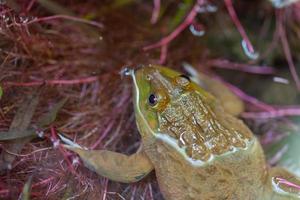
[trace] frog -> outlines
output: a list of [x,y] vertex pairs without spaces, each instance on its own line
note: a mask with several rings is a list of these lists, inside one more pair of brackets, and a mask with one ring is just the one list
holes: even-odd
[[[137,127],[141,136],[141,146],[134,154],[128,155],[107,150],[91,150],[74,145],[66,144],[66,148],[78,154],[86,167],[100,175],[114,181],[125,183],[133,183],[141,180],[154,170],[160,190],[165,200],[221,200],[225,199],[234,200],[277,200],[300,199],[300,190],[295,186],[300,185],[300,179],[293,174],[280,167],[271,167],[267,164],[262,147],[258,140],[248,127],[237,116],[242,109],[241,103],[228,88],[222,86],[222,90],[210,92],[209,90],[216,87],[211,84],[222,84],[202,75],[193,79],[175,70],[159,65],[147,65],[137,69],[129,69],[125,72],[132,77],[133,85],[133,97],[134,111]],[[223,92],[232,100],[236,100],[239,109],[233,108],[222,103]]]

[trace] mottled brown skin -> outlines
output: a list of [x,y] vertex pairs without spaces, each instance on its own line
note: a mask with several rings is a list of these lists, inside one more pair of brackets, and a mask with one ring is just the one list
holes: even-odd
[[[89,168],[100,174],[116,181],[127,182],[134,182],[139,180],[154,168],[161,192],[166,200],[220,200],[224,199],[233,200],[273,200],[300,199],[300,191],[291,186],[287,186],[278,182],[278,177],[284,178],[293,183],[300,184],[298,179],[283,169],[278,168],[268,169],[261,146],[255,137],[242,121],[231,115],[229,111],[224,109],[217,99],[179,73],[169,69],[157,66],[148,66],[131,73],[134,81],[135,90],[135,111],[137,124],[142,138],[143,151],[137,153],[131,156],[127,156],[110,152],[88,151],[72,147],[68,147],[79,154]],[[155,96],[154,101],[148,100],[151,95]]]

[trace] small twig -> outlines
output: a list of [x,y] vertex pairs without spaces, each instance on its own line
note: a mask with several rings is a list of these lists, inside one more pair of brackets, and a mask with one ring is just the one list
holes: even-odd
[[114,124],[115,124],[114,121],[110,121],[110,122],[107,126],[105,130],[103,131],[101,135],[94,144],[89,148],[94,149],[102,142],[102,141],[107,135],[111,130],[112,129]]
[[[232,2],[232,0],[224,0],[226,7],[231,18],[236,27],[240,34],[243,39],[242,46],[245,42],[245,44],[247,48],[245,49],[244,50],[248,57],[252,59],[256,59],[258,55],[255,54],[255,51],[251,42],[246,33],[246,32],[243,27],[239,20],[239,19],[234,9]],[[247,52],[248,51],[249,51],[248,53],[250,53],[248,56]]]
[[3,82],[3,85],[12,86],[22,86],[26,87],[31,86],[39,86],[44,84],[47,85],[71,85],[76,84],[89,83],[94,82],[98,80],[98,77],[96,76],[92,76],[90,77],[82,78],[78,79],[68,80],[47,80],[43,81],[27,82]]
[[179,35],[185,28],[191,24],[198,13],[199,6],[201,6],[204,4],[204,0],[198,0],[195,4],[190,12],[182,23],[172,32],[167,36],[163,38],[158,42],[148,46],[147,46],[142,49],[146,51],[148,50],[160,47],[168,44],[169,43]]
[[33,6],[36,0],[31,0],[28,5],[26,9],[27,12],[29,12]]
[[290,116],[300,116],[300,108],[278,108],[278,109],[270,111],[264,112],[246,112],[242,113],[242,117],[247,118],[251,118],[255,119],[262,118],[274,118]]
[[104,188],[102,200],[106,200],[107,190],[108,183],[108,179],[106,177],[104,181],[105,183],[104,184]]
[[163,64],[165,61],[167,56],[168,50],[168,45],[163,45],[161,48],[160,62],[158,63]]
[[148,184],[150,198],[152,200],[154,200],[152,188],[151,183]]
[[258,74],[273,74],[275,73],[275,69],[273,67],[267,66],[263,66],[251,65],[247,64],[230,62],[230,61],[222,59],[212,59],[214,60],[209,60],[207,63],[213,67],[227,69],[235,70],[249,73]]
[[149,45],[143,48],[144,52],[145,51],[152,49],[161,47],[161,51],[160,62],[161,64],[165,62],[166,57],[167,53],[167,47],[169,43],[173,40],[184,30],[193,22],[198,13],[199,7],[203,5],[206,2],[203,0],[197,0],[197,1],[183,22],[172,32],[167,36],[163,38],[158,42],[151,45]]
[[294,64],[290,49],[286,34],[284,26],[284,20],[282,10],[280,10],[276,12],[277,22],[277,26],[283,50],[292,76],[295,82],[298,91],[300,91],[300,80],[297,74],[296,68]]
[[61,19],[65,19],[77,22],[88,24],[102,29],[103,27],[104,29],[104,25],[98,22],[88,20],[72,16],[66,15],[52,15],[54,16],[50,16],[38,18],[32,20],[25,24],[28,25],[39,22],[43,22],[51,20]]
[[52,125],[50,129],[51,131],[51,140],[53,143],[54,148],[57,147],[58,147],[59,150],[62,154],[64,158],[64,159],[67,163],[69,169],[73,174],[77,175],[77,174],[71,162],[68,158],[67,153],[66,155],[66,151],[62,145],[60,144],[59,143],[60,139],[59,141],[56,130]]
[[157,22],[159,16],[161,1],[159,0],[153,0],[154,6],[151,19],[151,23],[154,24]]
[[275,110],[272,106],[265,103],[261,101],[254,97],[247,94],[240,89],[233,85],[227,82],[225,82],[222,80],[221,80],[229,89],[239,97],[246,102],[247,102],[255,106],[260,109],[267,111],[267,112]]

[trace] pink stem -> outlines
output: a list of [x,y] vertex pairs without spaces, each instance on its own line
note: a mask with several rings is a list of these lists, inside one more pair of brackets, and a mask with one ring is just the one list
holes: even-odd
[[154,24],[157,22],[159,16],[161,1],[159,0],[153,0],[154,4],[154,6],[151,19],[151,23]]
[[273,67],[265,66],[254,66],[246,64],[230,62],[230,61],[222,59],[216,59],[208,61],[208,65],[210,65],[213,67],[219,68],[228,69],[234,70],[241,71],[249,73],[258,74],[273,74],[275,73],[275,69]]
[[226,7],[231,18],[239,32],[243,39],[246,43],[248,48],[251,53],[254,53],[254,49],[244,29],[239,20],[235,11],[233,7],[232,0],[224,0]]
[[163,45],[162,47],[161,45],[161,49],[160,62],[158,63],[163,64],[164,64],[166,60],[167,56],[168,49],[168,45]]
[[[74,169],[72,164],[68,158],[68,155],[67,157],[66,152],[63,146],[59,144],[58,148],[59,150],[62,154],[64,158],[67,163],[69,169],[72,173],[76,175],[76,173],[75,169]],[[52,125],[50,129],[51,133],[51,140],[54,142],[58,141],[60,139],[58,139],[56,130]]]
[[300,108],[280,108],[275,110],[264,112],[246,112],[242,113],[242,117],[247,118],[251,118],[255,119],[260,118],[275,118],[289,116],[300,116]]
[[190,12],[185,19],[183,23],[182,23],[172,32],[167,36],[163,38],[158,42],[148,46],[147,46],[142,49],[146,51],[148,50],[166,45],[172,41],[174,39],[188,26],[192,23],[194,19],[197,15],[197,11],[199,8],[200,5],[201,7],[204,3],[204,0],[198,0],[195,4]]
[[300,82],[299,78],[297,74],[296,68],[293,61],[289,45],[286,34],[284,26],[284,23],[282,13],[281,11],[278,11],[276,14],[278,22],[278,26],[279,36],[280,37],[284,53],[286,57],[291,74],[295,82],[298,91],[300,91]]
[[295,188],[299,190],[300,190],[300,186],[294,183],[288,181],[288,180],[281,178],[277,177],[276,180],[278,180],[278,183],[287,185],[288,186]]
[[275,110],[272,106],[269,105],[262,102],[254,97],[251,96],[247,94],[240,89],[233,85],[223,81],[223,83],[227,85],[229,88],[234,93],[243,100],[256,106],[256,107],[269,112]]
[[28,5],[26,9],[27,12],[29,12],[34,4],[36,0],[31,0]]
[[98,80],[98,77],[96,76],[92,76],[90,77],[85,78],[70,80],[47,80],[43,81],[27,82],[3,82],[4,85],[13,86],[39,86],[44,84],[47,85],[71,85],[76,84],[89,83],[94,82]]
[[107,198],[106,199],[107,191],[108,184],[108,180],[106,177],[104,181],[105,183],[104,184],[104,188],[102,200],[106,200]]
[[114,123],[115,122],[111,121],[101,135],[98,139],[91,147],[91,149],[95,149],[102,141],[107,135],[111,130],[113,127]]

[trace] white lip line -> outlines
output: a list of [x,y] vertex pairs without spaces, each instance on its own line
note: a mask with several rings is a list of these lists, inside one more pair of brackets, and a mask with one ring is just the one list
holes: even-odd
[[[155,138],[160,140],[164,142],[169,145],[182,155],[191,165],[198,167],[203,166],[209,163],[215,159],[215,157],[220,157],[218,156],[214,156],[212,155],[209,159],[209,160],[204,162],[200,160],[194,160],[187,155],[184,148],[179,147],[176,140],[168,135],[169,134],[159,133],[154,133],[154,132],[149,125],[147,120],[145,118],[141,111],[139,103],[139,90],[136,79],[135,75],[134,70],[132,70],[129,72],[133,80],[135,88],[136,94],[136,105],[137,111],[142,119],[147,128]],[[222,154],[221,156],[230,154],[235,152],[239,149],[237,148],[233,148],[233,150],[229,152]],[[249,144],[249,143],[253,143],[249,141],[245,149],[247,149]]]
[[139,103],[139,90],[136,79],[134,70],[132,70],[129,72],[133,80],[135,88],[136,94],[136,105],[137,111],[139,114],[139,115],[142,119],[144,123],[145,125],[146,123],[147,128],[152,134],[153,135],[155,136],[155,134],[153,130],[152,130],[144,116],[141,111]]
[[239,148],[233,147],[233,151],[229,151],[220,155],[211,155],[209,159],[207,161],[195,160],[194,160],[187,155],[184,147],[179,147],[179,146],[176,139],[173,138],[167,134],[161,133],[156,133],[155,135],[157,139],[158,139],[166,143],[175,149],[192,165],[196,167],[200,167],[208,164],[214,160],[214,159],[222,156],[227,155],[234,153],[239,150],[247,150],[249,147],[249,145],[254,144],[254,140],[249,141],[245,144],[247,144],[245,148]]

